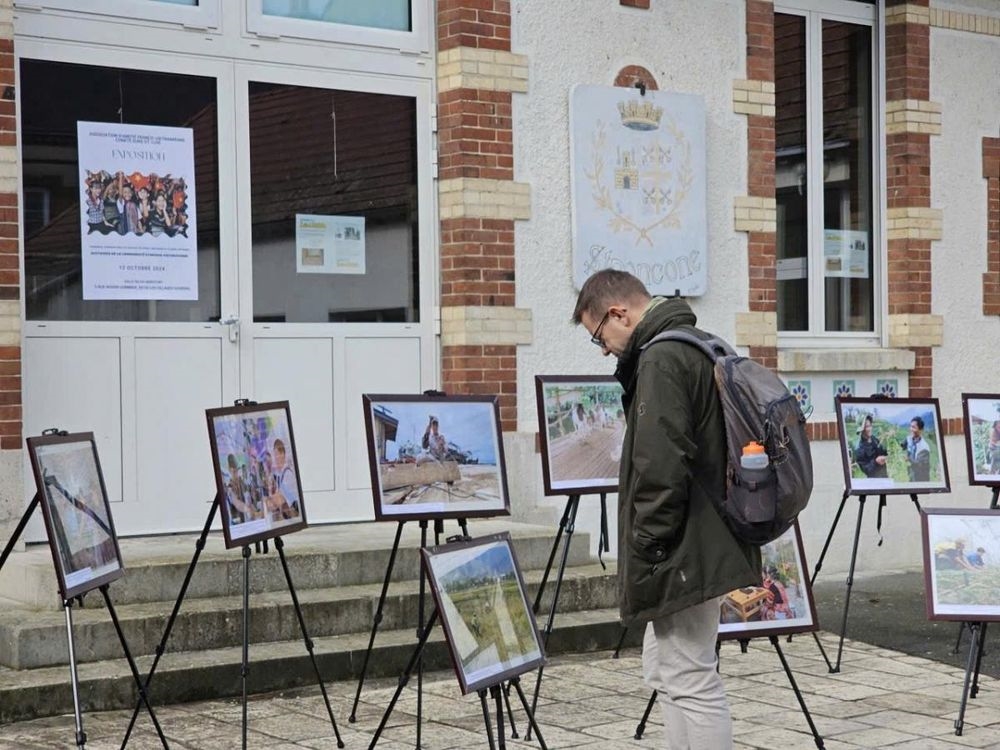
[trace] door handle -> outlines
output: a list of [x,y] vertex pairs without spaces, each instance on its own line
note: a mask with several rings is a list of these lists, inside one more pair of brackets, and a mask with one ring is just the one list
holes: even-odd
[[239,339],[239,327],[240,321],[237,316],[230,315],[230,316],[220,319],[219,324],[227,326],[228,332],[228,338],[231,343],[237,343]]

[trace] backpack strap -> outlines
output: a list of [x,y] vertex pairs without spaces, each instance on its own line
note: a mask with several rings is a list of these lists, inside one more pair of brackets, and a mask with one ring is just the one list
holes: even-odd
[[735,351],[722,339],[714,336],[705,339],[695,335],[691,331],[678,328],[661,332],[641,347],[639,351],[643,351],[653,344],[661,341],[672,340],[681,341],[698,348],[705,353],[713,363],[721,356],[735,355]]

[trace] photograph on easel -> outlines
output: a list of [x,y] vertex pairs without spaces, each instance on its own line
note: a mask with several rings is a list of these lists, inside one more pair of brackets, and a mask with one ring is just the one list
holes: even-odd
[[288,401],[243,405],[206,410],[210,443],[226,547],[231,548],[290,533],[305,528],[307,524],[299,466],[296,454]]
[[494,685],[537,668],[544,663],[544,651],[509,535],[505,532],[475,539],[422,549],[424,563],[463,694]]
[[978,394],[962,393],[962,399],[969,480],[971,485],[1000,486],[1000,394]]
[[994,510],[925,508],[921,510],[927,616],[932,620],[949,620],[973,622],[1000,621],[1000,599],[996,596],[1000,586],[1000,515]]
[[535,382],[545,495],[576,494],[617,491],[619,467],[625,431],[625,416],[621,401],[623,389],[613,376],[535,375]]
[[896,398],[891,399],[837,398],[836,405],[838,426],[846,488],[853,495],[950,493],[949,477],[941,427],[940,411],[937,399]]
[[57,575],[60,593],[64,601],[88,592],[121,577],[124,569],[93,433],[56,434],[27,438],[27,445]]
[[815,631],[819,629],[815,605],[812,595],[799,528],[797,521],[780,538],[761,546],[762,566],[760,586],[749,586],[736,589],[725,596],[720,607],[719,639],[737,639]]
[[490,396],[464,396],[444,397],[417,395],[383,395],[363,394],[363,401],[375,515],[378,520],[415,520],[437,518],[460,518],[509,515],[510,509],[497,398]]

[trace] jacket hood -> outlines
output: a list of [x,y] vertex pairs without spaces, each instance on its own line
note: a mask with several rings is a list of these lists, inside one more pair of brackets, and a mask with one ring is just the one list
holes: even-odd
[[635,328],[619,360],[615,375],[626,388],[634,371],[643,346],[660,332],[681,326],[696,326],[697,318],[687,302],[680,298],[654,297],[650,307]]

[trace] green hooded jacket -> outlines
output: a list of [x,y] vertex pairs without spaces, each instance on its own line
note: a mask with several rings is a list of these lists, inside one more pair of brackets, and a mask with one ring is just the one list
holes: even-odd
[[724,495],[727,463],[723,415],[710,360],[697,348],[679,341],[660,341],[642,352],[642,346],[663,330],[696,324],[696,316],[685,301],[674,298],[655,298],[637,325],[619,361],[615,376],[623,386],[627,426],[620,465],[618,525],[618,576],[621,618],[626,624],[646,622],[723,595],[742,586],[761,584],[760,549],[736,540],[716,510],[710,497]]

